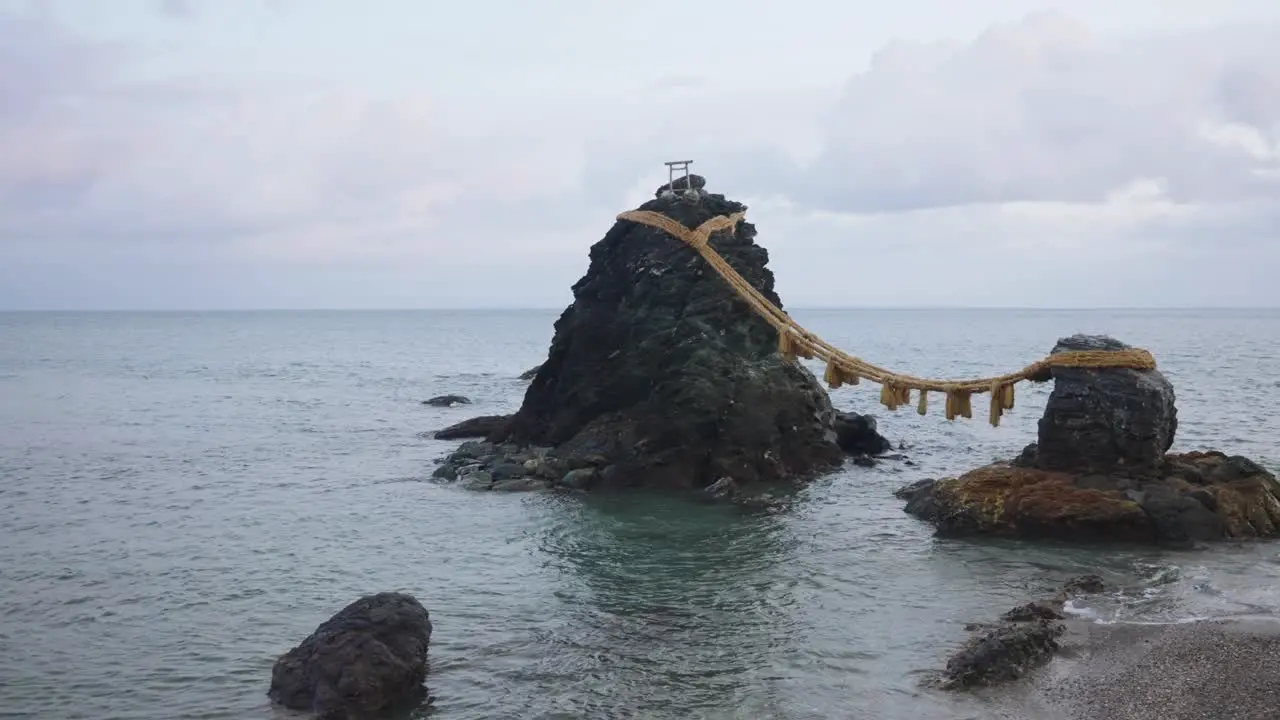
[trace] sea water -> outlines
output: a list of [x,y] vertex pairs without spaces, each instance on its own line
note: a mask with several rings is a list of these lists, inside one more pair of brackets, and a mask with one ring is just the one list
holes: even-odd
[[[455,445],[430,439],[429,432],[467,417],[516,410],[527,385],[516,376],[545,358],[555,311],[471,312],[48,313],[0,314],[0,717],[65,719],[282,718],[265,698],[273,662],[337,610],[364,593],[396,589],[416,595],[433,614],[429,685],[434,702],[416,715],[444,718],[988,718],[982,699],[927,690],[919,682],[965,639],[964,624],[988,620],[1077,573],[1099,572],[1119,590],[1071,608],[1100,622],[1280,615],[1280,545],[1246,542],[1187,552],[1128,547],[1086,548],[1004,541],[936,540],[928,526],[904,514],[894,488],[1014,455],[1032,439],[1049,387],[1020,385],[1017,407],[1000,426],[878,409],[872,386],[845,387],[832,393],[838,408],[875,412],[882,428],[911,461],[849,468],[816,481],[780,512],[749,512],[649,495],[480,494],[431,480],[435,460]],[[1280,313],[1273,311],[796,310],[796,318],[840,347],[894,369],[935,377],[995,374],[1024,366],[1073,332],[1105,332],[1152,351],[1177,390],[1180,424],[1176,449],[1213,448],[1245,455],[1279,471]],[[419,401],[445,392],[466,395],[472,405],[434,409]]]

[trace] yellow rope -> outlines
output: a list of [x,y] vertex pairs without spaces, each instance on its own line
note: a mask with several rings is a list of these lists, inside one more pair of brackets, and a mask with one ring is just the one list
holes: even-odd
[[649,211],[630,211],[619,214],[617,219],[634,222],[662,230],[684,242],[698,252],[756,313],[777,330],[779,337],[778,350],[787,358],[822,359],[827,365],[824,379],[831,388],[855,384],[864,378],[882,385],[880,401],[891,410],[910,404],[912,390],[918,393],[917,411],[922,415],[927,412],[927,392],[940,392],[946,394],[945,413],[948,420],[958,417],[972,418],[971,397],[974,393],[991,393],[989,421],[996,427],[1004,411],[1014,408],[1014,384],[1032,378],[1043,378],[1053,367],[1155,369],[1155,360],[1148,351],[1140,349],[1105,351],[1075,351],[1052,354],[1016,372],[993,377],[958,380],[937,380],[896,373],[870,363],[832,346],[800,326],[739,274],[708,242],[713,233],[733,228],[745,217],[743,212],[712,218],[693,230],[660,213]]

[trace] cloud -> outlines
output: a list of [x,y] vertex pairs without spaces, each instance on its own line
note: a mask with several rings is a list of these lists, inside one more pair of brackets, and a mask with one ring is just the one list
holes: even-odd
[[[615,213],[645,200],[666,176],[661,161],[689,156],[716,190],[749,202],[789,304],[1204,304],[1280,302],[1258,268],[1280,266],[1273,233],[1280,219],[1280,28],[1264,24],[1137,37],[1101,36],[1057,13],[993,27],[968,43],[890,43],[840,89],[721,91],[713,77],[662,77],[643,87],[548,97],[481,92],[464,100],[423,92],[302,91],[283,82],[257,89],[224,79],[130,74],[142,48],[90,42],[43,15],[0,12],[0,259],[24,304],[162,303],[166,291],[185,302],[336,304],[558,304]],[[1245,263],[1236,277],[1187,280],[1208,260]],[[191,0],[162,8],[187,17],[202,10]],[[105,280],[93,267],[133,274],[138,281]],[[129,286],[168,279],[142,293]],[[0,288],[0,305],[17,303]]]

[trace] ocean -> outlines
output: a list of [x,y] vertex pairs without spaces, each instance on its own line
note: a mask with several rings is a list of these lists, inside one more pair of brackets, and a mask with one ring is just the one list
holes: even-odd
[[[431,480],[435,460],[455,446],[428,433],[469,416],[514,411],[527,385],[516,376],[544,359],[556,311],[45,313],[0,314],[0,718],[135,720],[288,718],[265,698],[273,662],[337,610],[363,594],[393,589],[415,594],[429,609],[434,623],[428,684],[434,702],[416,718],[852,718],[961,720],[991,717],[987,698],[925,690],[919,681],[967,637],[963,625],[987,620],[1076,574],[1097,571],[1118,589],[1073,609],[1096,622],[1169,622],[1198,617],[1280,617],[1280,545],[1247,542],[1184,552],[1135,547],[1075,547],[1002,541],[936,539],[928,526],[906,515],[891,491],[913,480],[950,474],[1017,453],[1032,438],[1049,386],[1020,386],[1019,405],[1000,426],[878,408],[873,386],[846,387],[832,393],[837,407],[876,414],[881,429],[912,461],[849,468],[814,482],[783,512],[759,513],[650,495],[479,494]],[[1020,369],[1073,332],[1105,332],[1152,351],[1177,390],[1180,421],[1176,449],[1222,449],[1280,471],[1280,311],[795,310],[794,317],[830,341],[873,362],[922,375],[968,376]],[[470,406],[433,409],[419,401],[448,392],[471,397]]]

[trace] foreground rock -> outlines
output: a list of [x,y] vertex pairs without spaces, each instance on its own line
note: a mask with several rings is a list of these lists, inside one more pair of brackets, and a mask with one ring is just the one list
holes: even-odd
[[273,701],[292,709],[312,712],[323,720],[343,720],[369,717],[392,709],[409,707],[421,701],[425,694],[426,656],[432,630],[428,611],[413,597],[399,593],[381,593],[360,598],[319,626],[314,633],[276,662],[268,695]]
[[452,407],[457,405],[470,404],[470,399],[463,396],[450,394],[431,398],[422,402],[423,405],[438,407]]
[[[1080,541],[1122,541],[1187,547],[1201,541],[1272,536],[1280,532],[1280,484],[1273,475],[1247,458],[1216,452],[1167,453],[1176,431],[1177,417],[1171,385],[1157,371],[1067,369],[1053,370],[1055,387],[1039,427],[1039,440],[1012,462],[990,464],[954,478],[918,482],[896,493],[907,501],[906,512],[933,523],[942,536],[983,535]],[[1126,347],[1113,339],[1078,336],[1060,341],[1055,350]]]
[[972,626],[977,632],[963,647],[948,660],[941,685],[948,689],[966,688],[1014,680],[1023,677],[1028,671],[1049,661],[1059,649],[1058,640],[1067,629],[1060,621],[1063,617],[1062,609],[1067,599],[1089,592],[1102,592],[1102,580],[1095,575],[1069,580],[1053,597],[1028,603],[1006,612],[1000,624]]
[[490,415],[471,418],[438,431],[434,433],[433,438],[441,440],[448,440],[474,438],[484,438],[497,431],[509,421],[510,416],[502,415]]
[[[588,487],[618,488],[640,486],[699,490],[728,477],[735,487],[796,483],[841,465],[845,456],[837,442],[834,411],[823,388],[806,368],[777,354],[777,332],[757,316],[693,250],[660,230],[621,220],[590,251],[590,268],[573,287],[574,301],[558,319],[548,357],[531,382],[519,412],[487,438],[496,448],[516,448],[512,461],[526,456],[530,447],[553,448],[560,470],[592,475]],[[746,222],[712,237],[711,244],[751,283],[778,305],[766,251],[754,243],[755,227]],[[690,193],[663,193],[640,208],[664,214],[692,228],[715,216],[740,212],[744,206],[703,190],[704,179],[693,178]],[[465,458],[448,458],[444,464],[458,474]]]

